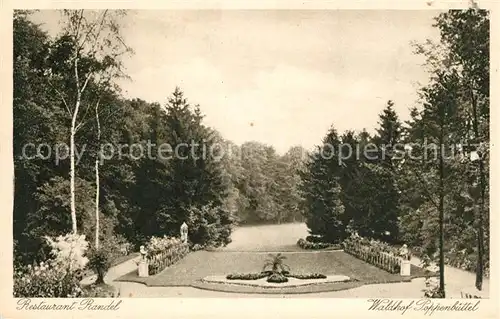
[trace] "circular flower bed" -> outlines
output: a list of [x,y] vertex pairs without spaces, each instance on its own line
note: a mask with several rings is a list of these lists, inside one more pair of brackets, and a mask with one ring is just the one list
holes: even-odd
[[[325,279],[328,277],[324,275],[316,273],[310,274],[291,274],[289,270],[289,266],[283,263],[286,257],[279,253],[275,255],[270,254],[268,259],[266,261],[262,271],[259,273],[246,273],[248,274],[236,273],[230,274],[226,276],[226,279],[231,280],[258,280],[267,277],[267,282],[272,283],[284,283],[288,282],[288,277],[292,278],[305,280],[318,279]],[[272,270],[265,270],[269,267]]]

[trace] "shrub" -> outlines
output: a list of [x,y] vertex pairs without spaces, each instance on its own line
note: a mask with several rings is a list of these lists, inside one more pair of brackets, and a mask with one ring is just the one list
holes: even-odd
[[52,251],[51,252],[53,256],[56,263],[61,263],[69,266],[72,271],[83,270],[88,263],[88,259],[85,254],[89,246],[88,242],[85,239],[85,235],[66,234],[68,235],[56,237],[58,238],[53,239],[47,236],[45,238],[51,247]]
[[256,273],[240,274],[236,273],[234,274],[230,274],[226,276],[226,279],[231,280],[256,280],[264,278],[268,276],[270,274],[266,272],[262,272],[260,273]]
[[262,271],[266,271],[266,268],[271,267],[271,272],[274,273],[281,273],[285,271],[289,271],[289,266],[284,263],[284,261],[286,258],[286,256],[284,256],[280,253],[279,253],[275,255],[271,254],[268,255],[268,260],[267,258],[263,267]]
[[370,240],[360,237],[352,236],[344,241],[343,244],[345,252],[350,254],[377,267],[392,273],[399,273],[401,266],[401,259],[397,256],[398,250],[384,243],[374,240]]
[[29,297],[52,298],[80,297],[82,293],[80,286],[80,281],[82,278],[82,271],[88,263],[88,258],[84,256],[89,244],[85,240],[85,235],[80,235],[69,234],[64,236],[60,236],[54,239],[49,237],[45,237],[51,248],[52,257],[46,261],[34,266],[20,267],[15,267],[14,276],[14,297]]
[[148,242],[145,247],[149,255],[152,255],[163,252],[171,248],[179,245],[183,242],[178,238],[165,236],[161,237],[152,236]]
[[191,247],[192,252],[193,251],[197,251],[205,249],[204,248],[204,246],[203,245],[195,244]]
[[439,288],[439,284],[437,279],[433,277],[428,277],[425,282],[426,288],[422,291],[424,291],[424,297],[427,298],[444,298],[442,291]]
[[288,282],[288,278],[282,274],[278,273],[273,273],[267,278],[267,282],[274,283],[283,283]]
[[120,294],[118,290],[114,287],[110,285],[104,284],[93,284],[85,287],[84,286],[82,290],[83,292],[82,297],[87,298],[116,298],[120,296]]
[[88,268],[92,270],[97,276],[96,284],[100,284],[104,283],[104,277],[107,272],[111,266],[111,262],[110,253],[105,249],[102,248],[97,250],[93,248],[88,255],[89,259]]
[[313,243],[319,243],[323,242],[322,238],[319,236],[312,235],[308,235],[305,239],[305,241]]
[[170,238],[165,236],[163,237],[152,237],[146,246],[148,265],[148,270],[150,275],[157,274],[167,267],[173,264],[185,256],[189,251],[189,245],[184,243],[179,238]]
[[299,279],[304,279],[302,280],[309,279],[325,279],[328,277],[325,275],[317,273],[312,273],[314,274],[285,274],[286,277],[289,277]]
[[205,246],[211,246],[216,247],[225,246],[231,242],[230,236],[232,231],[233,220],[229,211],[220,206],[209,204],[199,207],[191,207],[189,210],[188,219],[187,223],[189,227],[189,240],[194,244],[199,244]]
[[[300,248],[305,249],[311,250],[328,249],[341,249],[342,247],[341,245],[337,244],[326,243],[315,241],[317,242],[311,242],[302,238],[298,240],[297,244]],[[315,240],[319,240],[315,236]],[[312,236],[307,236],[310,237]]]
[[81,277],[75,272],[70,271],[67,264],[60,263],[50,260],[33,267],[31,266],[22,269],[14,268],[14,297],[19,298],[61,298],[82,297],[82,292],[80,285]]

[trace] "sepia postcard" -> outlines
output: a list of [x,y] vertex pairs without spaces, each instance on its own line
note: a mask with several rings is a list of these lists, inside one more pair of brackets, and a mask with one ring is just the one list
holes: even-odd
[[1,94],[2,102],[2,233],[0,318],[37,318],[244,317],[324,318],[341,317],[498,317],[496,275],[498,217],[495,182],[497,176],[494,121],[498,121],[498,46],[499,6],[495,2],[455,1],[316,1],[68,2],[9,2],[2,4]]

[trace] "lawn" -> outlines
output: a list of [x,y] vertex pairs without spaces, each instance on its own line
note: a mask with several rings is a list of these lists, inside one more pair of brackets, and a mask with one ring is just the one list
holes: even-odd
[[[210,284],[201,282],[202,278],[212,275],[225,275],[236,272],[241,273],[247,273],[260,272],[268,253],[246,252],[215,252],[199,251],[190,254],[178,262],[157,275],[145,278],[138,278],[136,270],[117,279],[117,281],[129,281],[142,283],[148,286],[190,286],[201,288],[237,292],[256,292],[256,290],[266,290],[266,288],[259,289],[255,287],[236,286],[220,284]],[[391,274],[341,251],[333,252],[324,252],[300,252],[294,253],[288,252],[282,253],[288,258],[284,261],[291,267],[291,272],[300,274],[315,273],[321,273],[327,275],[345,275],[351,278],[353,282],[318,285],[287,289],[281,289],[278,293],[298,293],[327,291],[352,288],[360,285],[409,281],[413,278],[426,276],[421,268],[412,265],[412,277],[402,277],[398,274]]]

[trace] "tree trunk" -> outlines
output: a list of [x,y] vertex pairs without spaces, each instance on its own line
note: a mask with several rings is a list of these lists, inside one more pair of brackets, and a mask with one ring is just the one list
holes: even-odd
[[[95,174],[96,184],[96,188],[95,211],[96,224],[95,228],[95,248],[99,250],[99,236],[100,230],[99,207],[100,185],[99,173],[99,169],[100,151],[97,151],[96,155],[95,166],[96,176]],[[97,127],[98,131],[97,138],[98,143],[97,144],[100,148],[100,139],[101,133],[99,115],[98,116],[99,101],[98,101],[95,108],[96,116]]]
[[[476,280],[475,285],[478,290],[482,290],[483,277],[484,251],[483,214],[484,210],[485,194],[486,183],[485,178],[484,168],[483,155],[478,152],[479,158],[479,173],[481,196],[479,204],[478,216],[476,216],[478,220],[478,232],[477,243],[478,255],[476,269]],[[477,109],[477,100],[471,88],[471,96],[473,119],[473,125],[474,135],[476,143],[480,141],[480,137],[478,124]]]
[[444,264],[444,157],[443,151],[444,145],[444,136],[443,127],[444,123],[441,123],[440,142],[439,167],[439,266],[440,278],[439,289],[441,298],[445,298],[445,284],[444,273],[445,269]]
[[73,117],[71,126],[70,147],[70,203],[72,226],[72,230],[74,234],[77,234],[76,206],[75,199],[75,145],[76,123],[76,117],[80,102],[77,100],[75,111]]
[[77,234],[76,206],[75,191],[75,137],[77,129],[77,119],[80,106],[81,102],[81,92],[79,84],[78,69],[78,59],[76,58],[74,62],[74,69],[76,80],[77,98],[76,96],[75,108],[72,115],[71,127],[70,146],[70,204],[72,224],[72,230],[74,234]]

